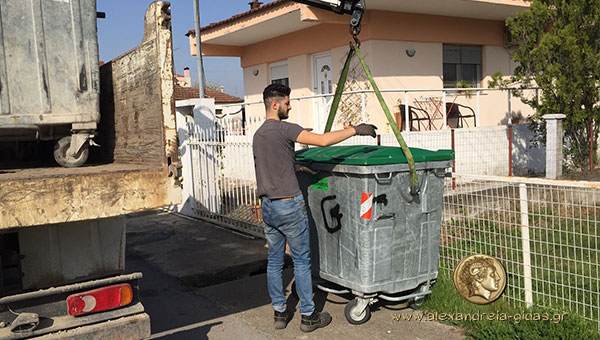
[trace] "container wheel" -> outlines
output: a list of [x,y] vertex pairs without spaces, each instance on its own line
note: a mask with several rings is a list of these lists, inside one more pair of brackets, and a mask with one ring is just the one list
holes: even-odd
[[369,304],[366,306],[362,312],[359,312],[357,306],[358,302],[356,298],[346,304],[345,309],[345,316],[349,323],[356,325],[362,324],[366,322],[370,319],[371,313]]
[[416,297],[410,301],[409,306],[411,309],[418,310],[427,300],[428,296],[426,295],[424,296],[420,296]]
[[[415,310],[418,310],[427,300],[429,296],[430,295],[423,295],[413,298],[409,303],[409,307]],[[425,292],[428,288],[427,284],[421,284],[417,289],[416,291],[421,292]]]
[[54,147],[54,157],[57,163],[62,166],[67,168],[78,167],[82,165],[87,161],[89,153],[89,146],[86,142],[75,156],[68,155],[67,150],[69,149],[71,140],[71,136],[67,136],[62,138],[57,141]]

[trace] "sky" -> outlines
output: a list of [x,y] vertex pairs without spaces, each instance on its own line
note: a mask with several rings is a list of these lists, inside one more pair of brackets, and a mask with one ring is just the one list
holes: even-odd
[[[140,44],[143,36],[143,26],[145,11],[152,0],[97,0],[97,12],[106,12],[106,18],[98,20],[98,39],[100,60],[106,62],[119,56]],[[194,19],[193,0],[171,0],[172,27],[175,73],[183,75],[185,66],[190,68],[192,81],[198,81],[197,62],[196,57],[190,56],[189,41],[185,34],[190,30],[195,28]],[[243,77],[239,58],[211,57],[203,58],[206,82],[224,86],[226,93],[243,98]],[[203,27],[249,10],[248,0],[199,0],[200,24]],[[274,0],[261,0],[265,3],[271,2]]]

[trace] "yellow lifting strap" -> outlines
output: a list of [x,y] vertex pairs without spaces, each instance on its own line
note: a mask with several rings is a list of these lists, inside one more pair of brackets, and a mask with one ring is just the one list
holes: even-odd
[[371,74],[361,54],[357,44],[351,44],[350,52],[349,51],[337,85],[336,91],[334,96],[326,125],[325,132],[331,131],[333,123],[341,98],[352,58],[356,55],[358,58],[374,91],[398,142],[406,158],[409,167],[410,181],[409,181],[412,194],[418,194],[417,185],[418,179],[415,167],[414,159],[410,150],[405,142],[395,121],[387,105],[384,100],[382,95]]

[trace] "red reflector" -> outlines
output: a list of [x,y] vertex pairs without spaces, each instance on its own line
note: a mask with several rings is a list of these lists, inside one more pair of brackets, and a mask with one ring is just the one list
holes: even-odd
[[126,283],[109,286],[81,293],[71,295],[67,297],[67,302],[68,314],[74,316],[113,309],[129,304],[132,300],[132,287]]

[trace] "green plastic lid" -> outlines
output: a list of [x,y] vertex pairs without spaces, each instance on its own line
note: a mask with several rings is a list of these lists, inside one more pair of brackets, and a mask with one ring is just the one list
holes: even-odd
[[[311,162],[352,165],[380,165],[408,163],[400,147],[357,145],[351,146],[338,146],[318,147],[300,150],[296,152],[296,160],[302,162]],[[409,148],[416,163],[421,162],[445,161],[454,159],[454,150],[440,150],[434,151],[417,148]]]

